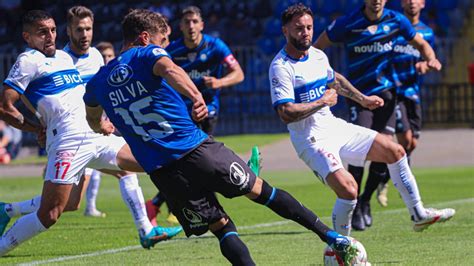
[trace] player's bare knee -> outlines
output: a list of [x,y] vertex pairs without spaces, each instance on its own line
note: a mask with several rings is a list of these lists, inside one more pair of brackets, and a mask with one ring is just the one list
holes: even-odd
[[338,197],[339,198],[347,200],[353,200],[357,199],[358,193],[358,187],[356,182],[349,182],[345,184],[336,192],[336,193]]
[[399,144],[392,142],[390,146],[389,151],[387,154],[387,163],[391,164],[396,162],[400,160],[406,153],[404,148]]
[[55,206],[51,208],[48,208],[50,209],[40,207],[38,211],[38,218],[42,224],[45,228],[49,228],[57,222],[63,211],[63,209],[59,206]]
[[252,200],[257,198],[259,197],[262,191],[263,181],[261,178],[257,177],[254,185],[252,188],[250,193],[246,194],[247,197]]
[[224,217],[220,219],[220,220],[209,225],[209,229],[211,232],[215,232],[219,230],[225,226],[228,222],[229,220],[226,218]]
[[357,199],[358,193],[358,185],[353,176],[347,171],[343,167],[330,174],[326,178],[326,182],[336,194],[339,198],[348,200],[352,200]]

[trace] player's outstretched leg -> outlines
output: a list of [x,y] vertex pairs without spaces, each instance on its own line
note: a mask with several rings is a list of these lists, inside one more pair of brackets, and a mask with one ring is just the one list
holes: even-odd
[[49,181],[45,181],[43,185],[43,191],[39,208],[36,212],[30,213],[19,218],[5,233],[0,239],[0,256],[2,256],[19,245],[44,231],[45,231],[56,223],[63,212],[69,198],[73,185],[71,184],[55,184]]
[[169,239],[182,231],[180,226],[176,227],[164,228],[159,226],[153,227],[147,216],[143,194],[138,182],[138,179],[136,174],[122,172],[119,182],[122,198],[131,213],[138,231],[141,245],[145,248],[153,247],[158,242]]
[[253,201],[266,206],[282,217],[294,221],[317,234],[321,240],[327,243],[345,261],[352,261],[357,253],[357,248],[352,246],[350,240],[346,237],[332,230],[321,221],[318,216],[308,209],[287,192],[283,190],[277,189],[271,186],[265,181],[259,178],[258,177],[251,193],[247,195]]
[[37,196],[33,198],[25,201],[8,203],[0,203],[0,235],[3,234],[11,218],[31,213],[37,211],[40,205],[41,196]]
[[141,244],[143,248],[149,249],[159,242],[170,239],[178,234],[183,230],[181,226],[171,227],[167,227],[155,226],[147,235],[143,236],[140,236],[140,244]]
[[369,152],[368,157],[369,160],[386,162],[389,170],[390,176],[394,185],[399,192],[403,200],[409,211],[414,224],[414,231],[422,231],[434,223],[447,221],[455,215],[455,210],[450,208],[440,210],[432,209],[425,209],[422,203],[416,180],[410,169],[405,151],[402,146],[378,134],[375,139]]

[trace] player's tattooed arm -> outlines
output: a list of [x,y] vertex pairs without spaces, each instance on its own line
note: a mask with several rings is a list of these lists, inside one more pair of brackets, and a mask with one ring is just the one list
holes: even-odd
[[36,123],[24,117],[18,110],[14,105],[20,98],[21,95],[19,93],[8,86],[5,86],[2,93],[1,97],[0,112],[0,119],[4,120],[8,124],[23,131],[25,131],[37,133],[42,127]]
[[334,106],[337,102],[337,95],[336,91],[332,89],[328,89],[320,99],[313,102],[307,103],[292,103],[290,102],[279,105],[277,111],[279,115],[281,120],[285,123],[289,123],[298,121],[308,117],[324,107],[329,106]]
[[342,75],[336,72],[335,73],[335,79],[333,83],[328,84],[329,87],[335,89],[338,94],[348,98],[358,103],[364,107],[372,110],[373,109],[383,106],[384,102],[380,97],[372,95],[373,96],[367,96],[363,94],[358,90]]
[[358,90],[342,75],[336,72],[335,73],[335,79],[333,83],[328,84],[329,87],[335,89],[338,94],[348,98],[356,102],[361,103],[364,99],[364,95]]

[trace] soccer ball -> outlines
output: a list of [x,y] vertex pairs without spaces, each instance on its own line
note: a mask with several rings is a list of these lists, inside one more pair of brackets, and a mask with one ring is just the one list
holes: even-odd
[[[357,247],[358,253],[354,260],[352,261],[350,265],[357,266],[368,266],[372,265],[368,262],[367,258],[367,254],[365,249],[362,243],[351,237],[347,237],[351,240],[352,245]],[[324,256],[323,254],[324,261],[324,265],[327,266],[344,266],[344,264],[341,258],[333,251],[331,247],[327,246],[324,251]]]

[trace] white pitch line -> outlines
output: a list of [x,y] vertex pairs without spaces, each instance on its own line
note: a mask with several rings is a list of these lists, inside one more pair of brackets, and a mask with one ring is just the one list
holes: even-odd
[[[62,262],[72,260],[98,256],[109,254],[113,254],[131,250],[141,249],[142,247],[138,245],[133,246],[129,246],[121,248],[107,250],[84,254],[71,256],[67,256],[61,257],[45,260],[34,261],[25,263],[16,264],[20,266],[25,266],[38,265],[57,262]],[[249,226],[238,226],[238,230],[246,230],[267,227],[272,227],[284,225],[291,223],[294,221],[287,220],[277,222],[257,224]],[[467,199],[453,200],[455,201],[442,202],[430,205],[431,206],[442,206],[459,204],[464,203],[470,203],[474,202],[474,198],[465,198]],[[386,214],[390,214],[402,212],[406,211],[406,207],[402,209],[386,210],[378,213]],[[161,245],[172,243],[178,240],[170,240],[165,242],[159,243]],[[332,217],[324,217],[321,219],[329,219]],[[202,236],[208,236],[212,234],[208,233]]]

